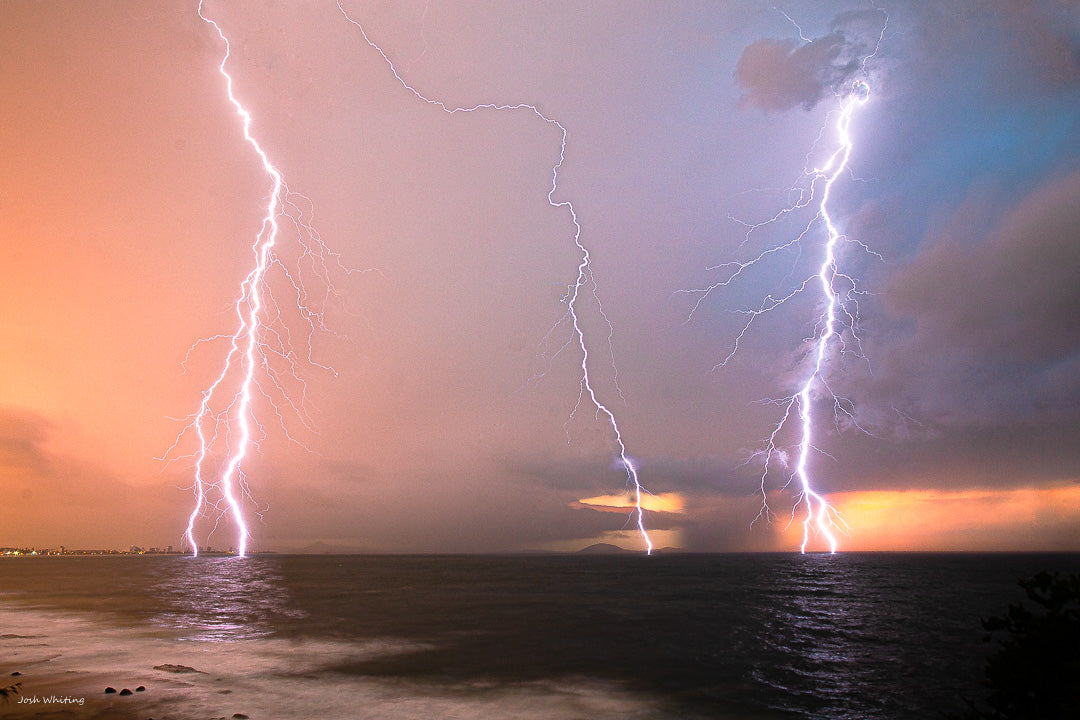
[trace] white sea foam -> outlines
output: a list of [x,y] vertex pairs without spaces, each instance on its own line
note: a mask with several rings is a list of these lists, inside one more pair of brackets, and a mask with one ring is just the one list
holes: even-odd
[[[138,703],[139,714],[186,718],[229,717],[238,712],[254,718],[300,718],[394,720],[428,718],[476,720],[514,717],[526,720],[567,720],[585,718],[657,718],[666,716],[655,703],[624,688],[586,679],[505,684],[480,682],[446,684],[359,676],[330,669],[342,665],[421,650],[428,646],[391,637],[361,642],[309,639],[255,638],[224,643],[180,640],[152,628],[113,626],[86,614],[0,607],[0,654],[4,668],[19,669],[28,683],[36,676],[62,674],[72,680],[93,675],[118,688],[145,685],[148,690],[132,698],[108,697],[118,707],[122,702]],[[26,717],[24,709],[10,705],[0,708],[0,717]],[[153,669],[164,664],[190,667],[199,672],[177,672]],[[91,701],[99,700],[104,688],[94,686]]]

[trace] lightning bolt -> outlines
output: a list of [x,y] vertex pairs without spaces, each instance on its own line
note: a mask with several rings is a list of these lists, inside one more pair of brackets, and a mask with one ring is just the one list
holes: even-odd
[[[869,86],[862,80],[853,85],[852,90],[842,109],[837,126],[839,147],[821,169],[815,169],[815,175],[826,177],[818,212],[826,227],[825,256],[817,273],[822,296],[825,300],[824,328],[817,338],[812,371],[785,410],[785,419],[790,412],[791,405],[796,403],[802,430],[795,473],[799,480],[802,498],[806,505],[801,552],[805,553],[812,529],[825,537],[833,554],[837,549],[837,541],[833,532],[835,512],[823,496],[814,490],[808,468],[809,454],[813,444],[813,429],[811,391],[818,382],[824,383],[822,371],[830,341],[836,336],[837,311],[844,306],[835,282],[843,276],[837,269],[836,249],[841,237],[828,210],[828,203],[834,183],[847,166],[853,146],[850,130],[851,119],[855,109],[869,100]],[[774,443],[776,433],[782,425],[782,420],[770,439],[770,444]],[[855,328],[855,316],[849,314],[850,327]],[[835,402],[842,402],[833,395]]]
[[[800,507],[805,506],[801,552],[805,553],[813,536],[822,536],[833,554],[838,550],[837,534],[847,529],[842,516],[815,487],[810,467],[811,450],[824,454],[814,443],[814,397],[818,387],[833,403],[834,418],[838,429],[841,416],[865,434],[854,417],[854,403],[835,394],[828,384],[826,369],[832,346],[839,342],[841,353],[851,353],[865,361],[858,332],[858,295],[863,294],[854,278],[838,269],[838,247],[842,241],[854,242],[871,255],[881,258],[862,243],[844,236],[837,227],[829,207],[834,184],[846,170],[855,145],[850,128],[856,111],[870,100],[869,80],[860,79],[853,81],[841,99],[834,126],[836,145],[821,166],[809,168],[789,191],[795,197],[794,202],[762,222],[750,223],[731,218],[747,228],[741,249],[754,232],[808,207],[815,207],[815,214],[797,235],[786,242],[768,247],[747,261],[726,262],[708,269],[724,271],[724,278],[699,290],[681,291],[699,295],[688,317],[688,323],[710,294],[735,282],[752,268],[763,264],[774,256],[789,250],[799,251],[815,229],[824,226],[822,258],[816,272],[779,296],[767,294],[758,307],[738,311],[747,317],[727,356],[714,366],[714,370],[726,365],[738,352],[740,343],[758,318],[817,286],[823,308],[817,319],[813,336],[808,339],[811,348],[806,373],[796,392],[788,397],[767,401],[780,409],[780,417],[761,449],[746,460],[763,462],[759,484],[763,505],[754,521],[771,519],[766,482],[775,462],[791,468],[789,453],[779,446],[779,437],[789,422],[798,421],[800,439],[794,449],[795,461],[783,488],[796,484],[798,492],[790,517],[793,522]],[[860,62],[865,75],[867,63],[876,55],[887,26],[887,15],[874,49]],[[830,126],[831,112],[810,153],[823,139]],[[811,42],[791,17],[777,8],[795,27],[803,41]]]
[[401,86],[422,102],[437,107],[448,115],[484,111],[503,112],[522,111],[530,113],[543,122],[556,128],[561,133],[559,158],[551,169],[551,185],[546,197],[551,207],[568,211],[574,230],[573,241],[581,255],[574,282],[568,285],[564,301],[572,331],[572,341],[581,351],[581,376],[578,400],[570,414],[571,420],[586,398],[594,407],[598,418],[604,417],[612,430],[617,450],[617,462],[626,474],[628,489],[635,499],[631,517],[645,545],[647,553],[652,554],[653,544],[644,523],[643,495],[646,491],[639,479],[638,470],[633,459],[629,454],[615,415],[598,397],[589,373],[589,352],[584,332],[579,322],[578,302],[585,286],[590,284],[601,315],[610,328],[611,324],[600,305],[592,272],[591,255],[581,238],[582,228],[572,201],[556,199],[559,171],[565,160],[568,132],[562,124],[541,112],[536,105],[527,103],[508,104],[482,103],[469,107],[453,107],[440,100],[428,97],[406,81],[398,71],[390,58],[369,36],[361,23],[352,18],[339,0],[336,4],[344,18],[358,29],[366,44],[377,52]]
[[[289,192],[282,174],[252,133],[252,116],[234,93],[233,78],[227,70],[231,44],[219,25],[204,13],[204,2],[200,0],[197,11],[200,19],[213,28],[225,47],[217,70],[224,80],[227,97],[241,123],[244,140],[254,150],[269,181],[270,190],[261,224],[252,244],[253,266],[240,285],[234,304],[237,325],[233,333],[198,340],[187,353],[203,343],[225,341],[229,344],[219,374],[202,393],[200,403],[163,457],[169,459],[184,437],[194,432],[198,448],[193,452],[195,501],[182,539],[197,557],[199,550],[194,528],[201,517],[211,516],[213,523],[212,535],[222,517],[228,517],[236,530],[237,556],[246,556],[250,536],[241,501],[250,495],[242,466],[249,452],[266,435],[251,408],[257,394],[268,399],[288,439],[297,442],[286,430],[282,404],[307,427],[306,385],[297,372],[303,362],[336,374],[332,367],[312,360],[311,343],[314,333],[326,331],[322,313],[333,292],[330,276],[333,265],[348,275],[354,271],[341,263],[339,256],[324,245],[301,204],[307,199]],[[281,275],[307,328],[307,358],[301,358],[292,348],[292,334],[268,281],[274,269]],[[299,252],[295,267],[289,269],[275,252],[285,218],[296,232]],[[327,288],[321,299],[308,295],[303,276],[312,274]],[[300,402],[292,402],[283,385],[290,379],[300,385]],[[221,456],[220,469],[214,474],[209,468]],[[272,392],[284,398],[284,403],[273,400]],[[275,360],[287,370],[275,367]]]

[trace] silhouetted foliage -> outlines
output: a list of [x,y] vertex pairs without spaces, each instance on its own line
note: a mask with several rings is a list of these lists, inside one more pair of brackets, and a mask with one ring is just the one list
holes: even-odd
[[1033,577],[1019,581],[1029,601],[1037,607],[1033,610],[1023,603],[1010,604],[1005,615],[989,618],[981,623],[989,633],[984,640],[989,642],[1000,633],[1008,633],[999,643],[999,649],[988,657],[985,669],[985,683],[988,689],[984,708],[973,705],[962,715],[949,716],[957,720],[1052,720],[1080,718],[1080,576],[1041,572]]

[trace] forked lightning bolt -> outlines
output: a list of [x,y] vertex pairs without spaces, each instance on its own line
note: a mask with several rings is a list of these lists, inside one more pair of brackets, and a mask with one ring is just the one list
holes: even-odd
[[[842,241],[855,242],[876,256],[863,245],[844,236],[837,227],[830,209],[830,200],[835,183],[847,169],[854,145],[850,128],[855,112],[869,101],[870,89],[867,79],[853,81],[842,98],[833,129],[836,136],[835,148],[820,167],[807,168],[803,179],[810,185],[792,188],[797,198],[795,202],[761,223],[742,223],[747,228],[745,245],[755,231],[807,207],[816,208],[815,214],[797,235],[788,241],[767,248],[749,260],[725,263],[709,269],[725,271],[725,278],[692,293],[699,294],[690,318],[713,291],[731,285],[750,269],[787,250],[799,250],[817,228],[823,227],[825,236],[817,272],[779,296],[767,295],[758,307],[741,311],[747,317],[728,354],[716,367],[723,367],[738,353],[739,345],[756,319],[815,286],[819,289],[823,309],[817,320],[808,355],[806,374],[794,395],[769,402],[780,407],[780,418],[767,439],[764,448],[749,459],[760,459],[763,466],[760,482],[762,506],[757,519],[770,519],[766,482],[775,462],[792,467],[786,451],[779,446],[779,435],[793,418],[797,419],[800,439],[794,449],[794,463],[784,487],[796,484],[799,493],[791,514],[793,519],[800,506],[805,506],[801,552],[805,553],[813,536],[822,536],[833,554],[838,550],[837,533],[844,525],[844,520],[815,487],[811,471],[811,450],[821,452],[814,444],[814,399],[819,390],[833,401],[833,412],[838,424],[841,415],[860,430],[850,401],[834,394],[829,386],[826,369],[832,347],[838,343],[842,352],[851,352],[864,359],[857,331],[859,289],[854,279],[838,268],[838,248]],[[877,46],[862,61],[862,69],[877,52]],[[829,129],[828,121],[818,138],[819,143]],[[885,30],[884,24],[877,41],[879,46]],[[809,42],[797,25],[802,40]]]
[[411,85],[402,77],[389,57],[369,36],[362,25],[349,14],[339,0],[338,8],[347,21],[357,27],[366,44],[378,53],[400,85],[419,100],[436,107],[448,114],[469,113],[485,110],[502,112],[517,111],[529,112],[545,123],[558,129],[561,134],[559,158],[552,168],[551,186],[547,194],[547,201],[553,208],[565,208],[569,213],[574,230],[573,241],[581,255],[575,280],[568,288],[564,301],[572,331],[572,340],[581,351],[581,377],[578,401],[571,413],[571,419],[586,397],[592,403],[598,417],[602,415],[611,427],[617,448],[619,464],[626,473],[628,489],[634,496],[633,520],[648,552],[653,551],[653,545],[644,523],[643,495],[646,491],[640,481],[637,468],[627,449],[615,415],[598,397],[589,373],[589,353],[584,333],[579,323],[578,304],[583,288],[591,282],[594,298],[596,293],[592,272],[591,255],[581,239],[582,229],[573,204],[568,200],[555,200],[559,171],[564,162],[567,142],[567,130],[562,124],[542,113],[536,105],[524,103],[512,104],[483,103],[468,107],[452,107],[439,100],[429,98]]
[[[813,529],[825,536],[833,554],[837,549],[837,540],[833,532],[835,512],[823,496],[813,489],[808,466],[810,451],[813,446],[812,391],[818,382],[828,387],[822,372],[830,343],[836,335],[837,313],[845,310],[835,282],[842,275],[838,272],[836,250],[841,237],[828,210],[828,203],[834,183],[847,166],[853,146],[850,131],[850,124],[854,110],[869,99],[869,86],[861,81],[855,83],[841,111],[837,125],[840,146],[816,174],[826,177],[818,214],[824,223],[827,235],[824,258],[817,274],[826,307],[823,326],[817,339],[813,355],[812,370],[799,390],[785,409],[785,420],[795,403],[801,422],[801,436],[795,473],[798,478],[802,497],[806,505],[801,551],[805,553]],[[843,402],[833,396],[839,410],[850,414]],[[769,451],[775,446],[775,430],[769,441]],[[849,315],[850,326],[854,331],[855,315]]]
[[[229,101],[241,121],[244,140],[253,148],[270,183],[269,194],[261,226],[252,243],[253,267],[241,283],[234,305],[237,325],[232,335],[220,335],[197,342],[225,341],[229,345],[219,374],[202,393],[201,402],[164,456],[169,457],[187,434],[194,433],[198,444],[193,457],[195,502],[182,539],[197,557],[196,522],[208,515],[215,527],[224,515],[235,526],[237,555],[246,556],[250,536],[241,501],[248,495],[243,463],[253,445],[265,435],[251,408],[257,394],[268,399],[284,428],[283,408],[269,393],[276,393],[300,421],[307,425],[303,394],[305,387],[296,370],[303,361],[333,373],[333,369],[311,360],[311,335],[325,329],[321,315],[331,292],[329,260],[345,273],[352,272],[342,265],[337,255],[324,246],[299,203],[301,196],[290,195],[282,175],[251,132],[252,116],[234,94],[233,79],[226,68],[230,57],[230,43],[219,25],[205,14],[202,0],[197,11],[200,19],[212,27],[225,47],[218,67]],[[274,269],[284,278],[285,287],[307,327],[308,357],[300,358],[292,348],[292,334],[267,280]],[[290,270],[275,253],[283,218],[296,230],[300,261]],[[310,298],[304,286],[304,274],[312,274],[328,288],[322,298]],[[301,392],[300,404],[294,403],[282,383],[297,382]],[[209,468],[220,465],[216,473]]]

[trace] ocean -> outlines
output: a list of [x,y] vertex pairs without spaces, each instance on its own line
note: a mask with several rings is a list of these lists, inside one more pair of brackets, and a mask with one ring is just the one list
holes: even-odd
[[[843,553],[837,554],[470,556],[254,556],[242,559],[166,556],[0,558],[0,671],[30,679],[42,669],[105,673],[148,688],[136,701],[160,717],[341,718],[585,718],[654,719],[733,718],[879,719],[934,718],[983,696],[982,665],[989,650],[980,622],[1024,597],[1015,581],[1042,570],[1080,572],[1080,554],[971,554]],[[3,703],[2,717],[32,717],[33,708]]]

